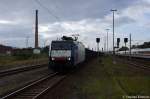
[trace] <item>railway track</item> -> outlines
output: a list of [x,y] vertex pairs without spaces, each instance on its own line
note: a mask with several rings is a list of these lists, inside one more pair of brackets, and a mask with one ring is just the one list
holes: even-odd
[[133,66],[131,67],[139,70],[142,70],[146,72],[150,73],[150,66],[148,65],[146,65],[142,63],[137,62],[134,60],[133,60],[119,59],[118,58],[116,59],[124,63],[129,64],[130,67]]
[[32,83],[20,89],[5,96],[0,98],[1,99],[37,99],[42,98],[42,94],[43,95],[49,90],[50,90],[59,84],[59,82],[60,82],[67,76],[65,75],[58,75],[58,73],[53,73],[55,74],[51,74],[46,77]]
[[42,68],[48,66],[45,64],[39,64],[37,65],[25,66],[17,68],[10,69],[2,71],[0,71],[0,77],[8,76],[9,75],[16,74],[22,72],[31,70],[39,68]]
[[133,62],[129,61],[129,64],[134,66],[134,67],[142,69],[148,71],[150,70],[150,66],[147,66],[143,64],[131,63]]
[[134,56],[136,57],[132,56],[131,57],[129,56],[122,56],[124,55],[120,56],[122,55],[117,55],[117,57],[124,58],[124,59],[128,59],[129,61],[129,59],[134,61],[138,61],[138,62],[150,64],[150,58],[144,57],[138,57]]

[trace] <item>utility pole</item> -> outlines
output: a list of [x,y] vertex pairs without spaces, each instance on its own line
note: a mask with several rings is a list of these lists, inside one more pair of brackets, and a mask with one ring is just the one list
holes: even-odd
[[111,29],[106,29],[107,33],[107,54],[108,52],[108,31]]
[[130,57],[131,55],[131,32],[130,34]]
[[115,55],[115,51],[114,42],[114,12],[118,10],[114,9],[111,9],[111,10],[113,13],[113,55]]
[[104,36],[104,52],[106,52],[106,36]]
[[128,38],[124,38],[125,48],[125,56],[126,54],[126,43],[128,42]]
[[36,10],[35,23],[35,48],[36,48],[40,47],[38,45],[38,10]]
[[28,46],[29,36],[27,36],[26,39],[26,48],[28,48]]
[[97,50],[99,56],[99,43],[97,43]]

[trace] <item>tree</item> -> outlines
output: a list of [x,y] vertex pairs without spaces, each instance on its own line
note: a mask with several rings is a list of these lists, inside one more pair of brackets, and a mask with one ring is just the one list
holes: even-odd
[[129,48],[124,46],[123,46],[118,50],[121,51],[129,50]]
[[150,48],[150,42],[144,42],[143,44],[139,45],[133,45],[132,48]]

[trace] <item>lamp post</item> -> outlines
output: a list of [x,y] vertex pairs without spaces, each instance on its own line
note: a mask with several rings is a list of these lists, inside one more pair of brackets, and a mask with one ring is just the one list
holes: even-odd
[[110,11],[112,11],[113,15],[113,56],[115,54],[115,50],[114,43],[114,12],[118,10],[115,9],[111,9]]

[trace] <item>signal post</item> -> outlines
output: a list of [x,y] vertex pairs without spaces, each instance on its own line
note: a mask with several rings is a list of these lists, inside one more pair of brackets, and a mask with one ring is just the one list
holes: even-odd
[[100,53],[99,52],[99,48],[100,38],[96,38],[97,47],[98,57]]

